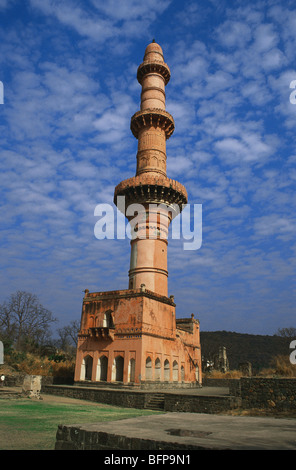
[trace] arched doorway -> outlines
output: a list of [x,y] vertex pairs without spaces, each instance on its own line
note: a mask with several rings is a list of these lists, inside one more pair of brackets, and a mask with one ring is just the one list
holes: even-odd
[[155,361],[155,380],[161,380],[161,362],[159,358],[158,357]]
[[103,327],[106,328],[114,328],[114,325],[112,312],[113,311],[109,310],[104,313],[103,323]]
[[152,380],[152,361],[150,357],[149,356],[146,360],[145,377],[146,380]]
[[170,365],[168,359],[166,359],[164,363],[164,381],[169,381],[170,379]]
[[102,381],[107,381],[108,365],[108,358],[104,355],[99,358],[98,363],[97,380]]
[[181,367],[181,381],[185,381],[185,370],[183,364]]
[[118,381],[122,382],[123,380],[124,359],[122,356],[117,356],[114,360],[112,371],[112,380],[114,381]]
[[131,382],[135,382],[135,359],[133,358],[131,358],[129,362],[128,373],[128,381]]
[[81,369],[81,373],[80,380],[91,380],[92,376],[93,359],[91,356],[87,355],[87,356],[83,358]]
[[178,363],[179,362],[175,361],[173,363],[173,381],[176,382],[178,381]]

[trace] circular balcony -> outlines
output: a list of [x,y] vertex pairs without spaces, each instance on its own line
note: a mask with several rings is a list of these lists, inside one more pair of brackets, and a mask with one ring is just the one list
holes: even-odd
[[166,86],[170,79],[170,70],[167,64],[163,62],[153,61],[145,61],[138,67],[137,74],[137,79],[140,84],[141,84],[144,76],[148,74],[152,74],[155,73],[162,76],[165,82]]
[[187,205],[187,192],[184,186],[178,182],[169,178],[159,175],[154,175],[147,173],[127,179],[123,181],[116,186],[114,194],[114,203],[117,204],[117,196],[125,196],[125,210],[128,205],[135,203],[142,204],[147,204],[151,203],[170,205],[178,205],[180,212],[183,208],[183,205]]
[[130,127],[133,134],[138,139],[139,132],[142,128],[147,127],[151,127],[160,128],[164,130],[167,139],[173,134],[175,127],[174,120],[172,116],[167,112],[161,109],[148,109],[141,111],[139,111],[133,115],[131,119],[131,123]]

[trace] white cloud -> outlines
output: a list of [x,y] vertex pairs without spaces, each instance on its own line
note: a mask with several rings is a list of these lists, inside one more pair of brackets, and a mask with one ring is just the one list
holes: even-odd
[[253,44],[254,49],[258,51],[259,52],[263,52],[268,51],[272,49],[278,44],[279,40],[279,38],[277,34],[274,30],[273,25],[269,24],[260,24],[256,29],[254,33],[254,46]]
[[68,1],[63,3],[53,0],[30,0],[32,7],[40,9],[44,14],[56,17],[62,24],[72,27],[75,30],[81,35],[97,41],[104,41],[120,33],[120,31],[110,20],[101,18],[97,16],[88,15],[84,9],[77,6],[73,7],[72,3]]
[[275,234],[279,239],[288,240],[294,240],[295,236],[296,226],[296,220],[291,218],[284,217],[280,214],[273,214],[260,217],[256,219],[254,225],[254,229],[256,236],[263,237],[269,237]]
[[115,183],[135,174],[137,143],[130,131],[130,116],[139,109],[140,87],[136,80],[136,69],[143,56],[145,46],[155,34],[163,48],[172,75],[167,90],[167,109],[175,118],[176,130],[167,144],[168,174],[183,183],[188,191],[190,203],[203,203],[203,246],[195,253],[185,253],[179,240],[169,245],[170,290],[176,291],[176,301],[183,314],[196,308],[201,316],[203,330],[212,316],[214,326],[239,330],[244,318],[248,318],[247,328],[260,327],[260,316],[268,315],[277,301],[271,303],[272,296],[281,299],[280,313],[286,307],[288,313],[293,309],[288,276],[292,278],[295,268],[292,246],[295,229],[294,209],[295,159],[295,107],[289,103],[290,81],[296,78],[294,65],[296,40],[295,27],[296,15],[290,4],[286,6],[261,2],[231,6],[226,2],[211,1],[201,7],[194,2],[169,1],[123,2],[31,0],[30,21],[18,18],[23,27],[18,30],[13,22],[1,33],[2,47],[1,63],[7,79],[1,136],[2,239],[1,254],[4,267],[1,277],[1,288],[4,293],[24,287],[44,296],[58,311],[80,311],[83,288],[102,290],[128,287],[129,242],[97,241],[94,236],[94,207],[101,202],[112,202]]
[[252,32],[251,28],[247,23],[240,21],[230,20],[226,20],[222,25],[217,28],[218,39],[224,46],[229,47],[246,47],[246,44],[251,40],[252,36]]
[[119,2],[116,0],[110,0],[107,2],[102,2],[99,0],[91,0],[94,5],[98,10],[102,12],[107,16],[113,18],[118,21],[124,21],[144,18],[149,21],[153,21],[157,15],[163,13],[172,1],[170,0],[147,0],[144,2],[139,2],[136,0],[126,0],[123,2]]
[[91,2],[96,8],[98,12],[92,10],[82,2],[78,2],[74,7],[72,2],[68,0],[62,3],[55,0],[30,0],[32,7],[39,9],[46,15],[53,16],[61,23],[74,29],[80,35],[95,41],[101,45],[106,41],[116,39],[115,42],[118,43],[119,38],[125,37],[128,38],[140,37],[147,33],[149,25],[156,19],[157,15],[162,13],[170,5],[170,0],[148,0],[143,3],[132,0],[128,0],[124,2],[118,2],[114,0],[109,0],[105,2],[94,0]]

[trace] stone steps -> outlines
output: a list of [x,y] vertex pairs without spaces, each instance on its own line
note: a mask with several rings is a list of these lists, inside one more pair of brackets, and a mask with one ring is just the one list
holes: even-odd
[[163,411],[164,409],[164,401],[165,401],[164,397],[164,393],[155,393],[150,395],[145,405],[145,408],[148,409],[160,411]]

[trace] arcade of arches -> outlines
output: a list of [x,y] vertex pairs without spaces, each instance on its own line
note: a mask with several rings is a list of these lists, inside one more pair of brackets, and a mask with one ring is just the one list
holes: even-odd
[[[184,382],[185,378],[185,364],[181,364],[180,367],[176,360],[170,363],[169,359],[165,359],[163,364],[158,356],[153,362],[150,356],[148,356],[145,363],[145,374],[144,381]],[[92,356],[86,355],[83,359],[82,363],[80,380],[85,381],[108,382],[108,357],[105,355],[101,355],[98,359],[96,365]],[[135,366],[136,362],[134,358],[132,358],[128,361],[126,374],[125,371],[125,364],[124,357],[118,354],[114,359],[111,365],[111,382],[123,382],[125,374],[127,375],[127,383],[135,383]],[[195,365],[195,374],[197,383],[199,379],[199,367]]]

